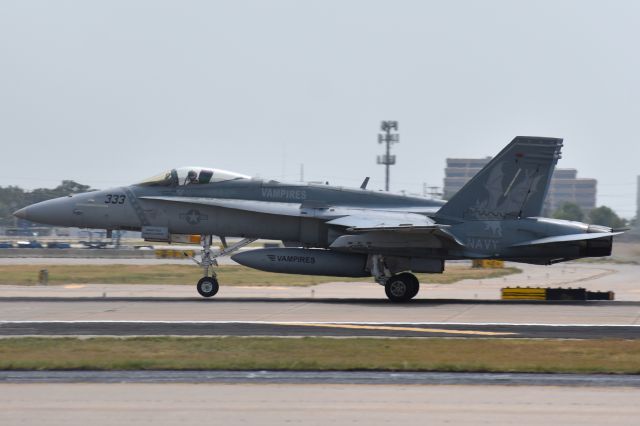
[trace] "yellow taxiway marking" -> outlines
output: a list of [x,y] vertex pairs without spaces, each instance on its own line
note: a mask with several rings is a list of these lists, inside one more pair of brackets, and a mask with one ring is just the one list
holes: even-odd
[[85,286],[86,285],[75,284],[71,284],[69,285],[64,285],[63,288],[68,289],[75,289],[84,288]]
[[508,332],[494,332],[490,331],[468,330],[443,329],[433,328],[404,327],[402,326],[383,326],[367,325],[345,324],[331,324],[309,323],[275,323],[279,325],[302,326],[328,328],[354,329],[369,330],[400,331],[408,331],[428,333],[439,333],[463,335],[496,336],[511,335],[515,335],[518,333]]

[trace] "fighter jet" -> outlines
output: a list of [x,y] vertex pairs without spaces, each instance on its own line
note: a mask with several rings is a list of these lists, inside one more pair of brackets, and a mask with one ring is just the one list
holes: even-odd
[[[231,257],[234,261],[252,268],[273,272],[344,277],[372,277],[385,288],[386,295],[392,302],[407,302],[419,292],[419,283],[414,273],[443,273],[446,260],[473,259],[497,259],[534,264],[550,264],[586,257],[609,256],[612,249],[612,238],[622,231],[595,225],[540,217],[552,173],[561,153],[562,139],[518,136],[447,202],[367,190],[365,181],[359,189],[312,184],[297,184],[258,179],[224,170],[202,167],[181,167],[129,186],[68,196],[31,205],[14,213],[17,217],[56,226],[141,231],[144,240],[159,242],[186,242],[195,234],[203,249],[194,261],[202,267],[204,276],[197,282],[197,291],[204,297],[214,296],[220,289],[215,270],[218,257],[230,255],[258,239],[282,240],[284,247],[241,251]],[[212,250],[213,235],[221,239],[223,250]],[[227,245],[228,237],[241,238],[234,245]]]

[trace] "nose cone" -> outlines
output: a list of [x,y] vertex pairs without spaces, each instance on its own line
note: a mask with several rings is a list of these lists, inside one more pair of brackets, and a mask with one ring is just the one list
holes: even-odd
[[13,215],[21,219],[23,219],[28,220],[27,213],[28,207],[25,207],[14,212]]
[[60,226],[74,226],[74,220],[73,209],[76,202],[70,197],[62,197],[34,204],[14,212],[14,216],[23,219],[44,224]]

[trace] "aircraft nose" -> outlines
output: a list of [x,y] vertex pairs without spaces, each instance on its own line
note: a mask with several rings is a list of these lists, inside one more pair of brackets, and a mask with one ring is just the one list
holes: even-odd
[[21,219],[29,220],[28,219],[27,212],[28,208],[29,207],[25,207],[14,212],[13,215]]
[[62,197],[30,205],[15,212],[13,216],[34,222],[51,225],[64,226],[73,226],[73,207],[74,203],[70,197]]

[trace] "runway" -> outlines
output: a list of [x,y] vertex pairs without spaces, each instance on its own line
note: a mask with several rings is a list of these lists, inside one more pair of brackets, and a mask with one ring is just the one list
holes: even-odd
[[[614,266],[572,265],[548,276],[545,268],[526,268],[523,274],[479,282],[469,280],[453,285],[426,285],[420,298],[402,306],[387,302],[378,286],[368,283],[332,283],[309,287],[223,287],[215,299],[200,299],[190,286],[72,284],[65,286],[4,286],[0,288],[0,338],[29,335],[58,337],[71,335],[88,336],[309,336],[393,338],[549,338],[553,339],[640,338],[640,297],[634,281],[640,269],[636,266]],[[394,423],[475,424],[482,418],[493,424],[548,424],[551,417],[555,423],[589,425],[638,423],[640,376],[620,375],[344,372],[204,371],[0,371],[0,424],[104,425],[116,423],[201,424],[214,416],[218,423],[278,424],[289,423],[322,424],[341,423],[373,425]],[[593,290],[612,289],[624,302],[533,302],[497,300],[500,287],[507,285],[540,285],[584,286]]]
[[440,337],[471,338],[529,338],[552,339],[640,339],[640,325],[566,325],[450,323],[383,323],[265,322],[202,321],[198,322],[171,321],[4,321],[0,323],[0,336],[5,337],[32,336],[224,336],[297,337],[334,337],[417,338]]

